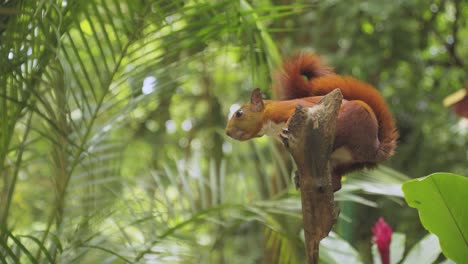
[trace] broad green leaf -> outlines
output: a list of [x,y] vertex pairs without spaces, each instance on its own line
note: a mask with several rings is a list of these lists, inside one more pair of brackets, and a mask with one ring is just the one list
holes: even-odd
[[437,258],[441,252],[439,241],[436,235],[432,234],[428,234],[412,247],[408,254],[402,263],[403,264],[410,264],[419,262],[420,263],[433,263]]
[[421,222],[425,228],[439,237],[441,247],[444,255],[458,263],[462,263],[468,259],[468,208],[466,205],[468,198],[468,178],[450,173],[436,173],[426,177],[409,181],[403,184],[403,190],[407,203],[412,207],[418,209]]

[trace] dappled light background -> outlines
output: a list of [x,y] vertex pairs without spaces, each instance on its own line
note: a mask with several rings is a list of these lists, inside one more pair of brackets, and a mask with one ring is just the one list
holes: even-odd
[[373,84],[383,94],[396,118],[401,136],[396,155],[377,170],[361,172],[346,178],[336,198],[341,208],[341,215],[330,241],[324,244],[322,259],[323,263],[338,263],[346,250],[345,259],[356,259],[368,263],[371,259],[371,228],[382,215],[395,231],[406,234],[406,245],[411,247],[427,233],[419,224],[416,211],[407,207],[403,200],[400,185],[405,180],[442,170],[468,176],[468,123],[441,103],[444,98],[468,85],[468,2],[455,0],[439,1],[331,1],[240,1],[236,0],[204,1],[93,0],[79,1],[52,0],[34,1],[12,0],[0,2],[0,258],[9,263],[203,263],[304,263],[304,250],[299,196],[292,183],[294,169],[290,159],[274,139],[264,137],[247,142],[237,142],[225,136],[224,129],[228,116],[247,100],[252,89],[259,86],[266,97],[273,98],[271,75],[285,57],[300,51],[316,51],[340,74],[353,76]]

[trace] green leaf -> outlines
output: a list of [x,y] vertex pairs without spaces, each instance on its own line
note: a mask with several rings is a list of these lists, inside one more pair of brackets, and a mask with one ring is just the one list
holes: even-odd
[[399,263],[401,259],[402,259],[405,251],[405,247],[406,235],[401,233],[393,233],[392,236],[392,240],[390,246],[390,263],[393,264]]
[[[390,247],[390,263],[393,264],[399,263],[403,256],[405,247],[406,235],[401,233],[393,233],[392,236]],[[381,264],[381,257],[379,251],[378,253],[377,245],[373,242],[371,250],[373,261],[374,264]]]
[[468,259],[468,221],[468,208],[465,203],[468,199],[468,178],[450,173],[436,173],[426,177],[409,181],[403,184],[403,190],[407,203],[412,207],[418,209],[421,222],[425,228],[439,237],[441,247],[444,255],[458,263],[462,263]]
[[409,252],[407,256],[401,264],[422,263],[433,263],[437,258],[441,252],[439,241],[436,235],[432,234],[428,234],[416,244],[412,248]]
[[320,244],[320,258],[321,262],[326,263],[363,263],[359,254],[347,241],[341,238],[335,233],[331,232],[328,237],[322,240]]
[[456,264],[456,263],[449,259],[447,259],[443,261],[438,264]]

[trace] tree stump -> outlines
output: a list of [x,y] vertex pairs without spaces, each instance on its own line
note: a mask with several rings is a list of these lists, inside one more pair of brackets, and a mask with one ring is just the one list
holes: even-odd
[[301,106],[297,106],[294,114],[291,118],[287,129],[285,129],[281,135],[283,141],[294,160],[297,166],[298,170],[296,177],[299,177],[298,183],[300,187],[306,250],[307,259],[307,263],[318,263],[319,255],[319,242],[328,235],[336,221],[339,212],[334,203],[334,194],[331,183],[331,178],[329,161],[333,146],[335,134],[336,121],[343,97],[339,89],[335,89],[320,100],[319,103],[310,108],[305,108]]

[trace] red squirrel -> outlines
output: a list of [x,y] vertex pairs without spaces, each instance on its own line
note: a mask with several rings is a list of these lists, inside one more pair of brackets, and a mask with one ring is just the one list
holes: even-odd
[[340,89],[343,95],[343,101],[338,114],[333,151],[331,155],[332,186],[335,192],[341,188],[341,177],[345,174],[365,168],[372,168],[392,156],[397,144],[398,133],[396,129],[395,122],[384,99],[373,86],[348,76],[341,76],[334,73],[332,69],[324,64],[316,54],[302,53],[283,63],[283,71],[277,75],[278,83],[274,88],[282,100],[263,100],[259,89],[255,89],[251,95],[251,100],[236,111],[227,124],[226,131],[227,135],[241,141],[265,135],[279,136],[298,104],[306,107],[310,107],[317,103],[322,97],[336,88]]

